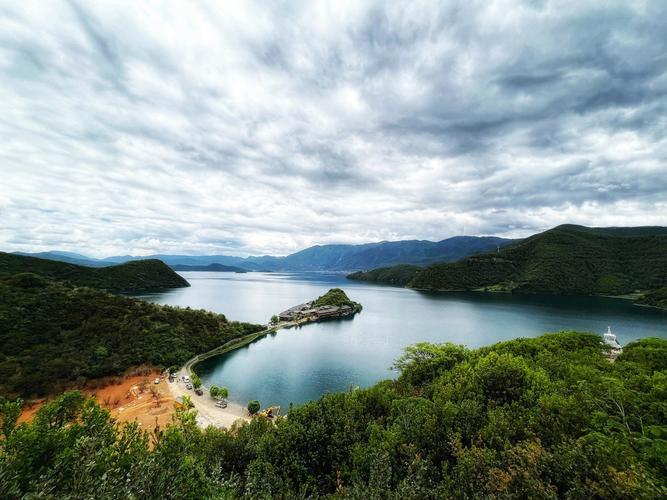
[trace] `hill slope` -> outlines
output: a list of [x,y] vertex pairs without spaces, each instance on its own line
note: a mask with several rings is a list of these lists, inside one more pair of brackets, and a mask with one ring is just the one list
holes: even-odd
[[72,286],[29,273],[0,278],[0,395],[44,395],[60,390],[72,383],[80,384],[91,378],[120,374],[129,367],[145,363],[164,367],[181,364],[194,355],[214,348],[233,338],[262,329],[259,325],[230,322],[222,315],[201,311],[160,306],[139,300],[105,293],[88,288]]
[[417,274],[421,272],[423,268],[413,265],[400,265],[396,266],[379,268],[368,271],[359,271],[348,275],[347,279],[380,283],[397,286],[405,286],[414,279]]
[[5,253],[0,252],[0,276],[22,273],[33,273],[56,280],[67,281],[76,286],[86,286],[111,292],[130,292],[153,289],[188,287],[188,282],[162,262],[154,259],[128,262],[123,264],[99,268],[93,268],[51,260]]
[[450,344],[419,344],[408,349],[395,365],[402,371],[398,380],[384,381],[370,388],[330,394],[290,410],[289,416],[274,423],[263,417],[233,429],[197,429],[193,412],[178,411],[175,425],[152,433],[133,426],[116,424],[92,401],[84,402],[80,394],[69,393],[43,407],[32,423],[13,428],[11,420],[2,429],[8,436],[0,442],[0,498],[46,497],[57,498],[260,498],[441,499],[445,498],[544,499],[664,499],[667,470],[664,437],[667,433],[664,399],[667,364],[667,340],[645,339],[626,346],[623,354],[612,364],[603,356],[598,335],[568,332],[528,339],[519,339],[476,350]]
[[667,287],[662,287],[664,288],[657,289],[645,294],[636,301],[638,304],[647,306],[660,308],[667,309]]
[[350,300],[346,293],[340,288],[333,288],[312,302],[312,307],[322,307],[326,306],[341,307],[347,306],[355,310],[361,311],[362,307],[361,304]]
[[435,264],[417,272],[409,281],[404,281],[407,276],[400,268],[351,275],[350,279],[363,279],[387,282],[393,279],[397,282],[414,288],[433,290],[473,290],[482,289],[510,291],[525,293],[619,295],[641,290],[652,290],[667,285],[667,228],[587,228],[579,226],[566,225],[538,234],[492,253],[475,255],[454,263]]

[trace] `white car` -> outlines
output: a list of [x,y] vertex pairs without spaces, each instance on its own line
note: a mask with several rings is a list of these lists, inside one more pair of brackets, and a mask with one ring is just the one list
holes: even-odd
[[220,400],[215,403],[215,405],[216,407],[221,408],[226,408],[227,406],[227,402],[223,400]]
[[186,389],[191,390],[192,390],[193,387],[192,386],[189,382],[187,385],[186,383]]
[[190,379],[189,377],[184,375],[182,378],[184,383],[185,381],[186,385],[188,383],[190,383]]
[[154,380],[154,384],[158,384],[160,383],[160,379],[158,378],[157,378]]

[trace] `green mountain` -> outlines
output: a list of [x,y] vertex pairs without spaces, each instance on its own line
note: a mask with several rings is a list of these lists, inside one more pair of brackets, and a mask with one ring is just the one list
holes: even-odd
[[645,339],[629,344],[613,364],[604,356],[599,335],[567,332],[528,339],[519,339],[476,350],[450,344],[417,344],[395,363],[401,377],[367,388],[330,394],[290,410],[289,417],[273,422],[262,416],[231,429],[197,428],[195,411],[178,410],[174,425],[155,430],[117,423],[92,400],[85,400],[80,393],[67,393],[43,407],[29,424],[14,425],[20,404],[0,400],[0,498],[275,498],[424,499],[652,499],[665,498],[667,478],[665,395],[667,374],[667,340]]
[[225,316],[206,312],[155,305],[141,300],[110,294],[84,287],[75,287],[63,282],[57,282],[35,274],[26,273],[0,278],[0,395],[43,395],[57,392],[72,384],[81,385],[89,379],[121,374],[128,368],[143,364],[165,367],[182,364],[197,353],[205,352],[233,338],[261,330],[261,326],[227,321]]
[[47,277],[55,280],[66,281],[76,286],[85,286],[111,292],[132,292],[144,290],[185,287],[189,286],[188,282],[162,262],[154,259],[134,261],[112,266],[97,268],[88,267],[70,263],[0,252],[0,277],[20,273],[32,273]]
[[413,265],[397,265],[399,266],[384,267],[375,269],[368,271],[361,271],[349,274],[346,278],[355,280],[389,284],[389,285],[404,286],[408,284],[423,268]]
[[407,285],[412,288],[430,290],[487,290],[526,293],[602,295],[620,295],[656,289],[667,285],[667,228],[659,227],[627,228],[589,228],[565,224],[490,253],[480,254],[452,263],[436,264],[423,269],[406,271],[405,267],[392,268],[353,274],[349,278]]

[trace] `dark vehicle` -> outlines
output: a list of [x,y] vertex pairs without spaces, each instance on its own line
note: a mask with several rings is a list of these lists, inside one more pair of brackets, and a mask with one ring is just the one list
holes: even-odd
[[198,388],[194,391],[197,395],[202,396],[203,394],[203,390],[200,388]]

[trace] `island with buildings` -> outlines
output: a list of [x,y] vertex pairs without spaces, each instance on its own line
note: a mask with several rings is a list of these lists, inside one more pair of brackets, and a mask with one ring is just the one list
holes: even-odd
[[362,310],[361,304],[353,301],[348,298],[344,291],[339,288],[333,288],[323,295],[313,301],[297,305],[286,310],[277,315],[272,318],[272,323],[279,323],[288,322],[298,324],[337,318],[351,317]]

